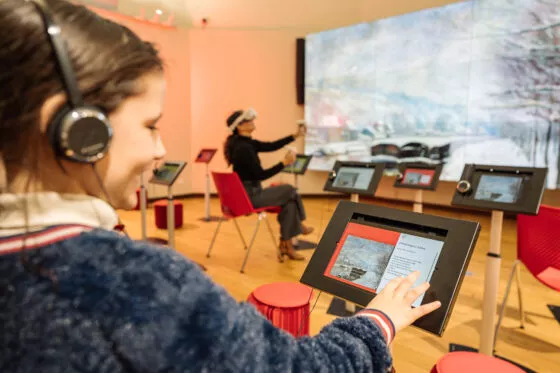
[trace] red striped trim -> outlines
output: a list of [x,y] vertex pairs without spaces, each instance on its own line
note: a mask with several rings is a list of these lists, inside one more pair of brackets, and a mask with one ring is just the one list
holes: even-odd
[[41,231],[18,235],[4,238],[0,238],[0,255],[9,254],[20,250],[23,248],[28,249],[32,249],[51,244],[77,236],[86,231],[90,231],[94,228],[88,226],[80,225],[64,225],[62,226],[55,226]]
[[364,309],[355,314],[358,316],[363,316],[367,317],[378,325],[380,329],[386,340],[387,344],[391,343],[395,336],[395,329],[394,325],[388,316],[384,313],[378,310],[372,309]]

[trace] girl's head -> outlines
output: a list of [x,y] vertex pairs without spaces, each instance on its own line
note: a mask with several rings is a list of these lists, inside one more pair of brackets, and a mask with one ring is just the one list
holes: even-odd
[[238,110],[232,113],[226,120],[226,124],[231,134],[226,140],[224,147],[224,151],[226,162],[231,165],[233,147],[235,139],[234,135],[240,135],[250,137],[256,128],[254,121],[257,115],[255,111],[251,108],[245,111],[243,110]]
[[[55,23],[60,27],[69,60],[77,78],[80,90],[86,104],[100,108],[109,118],[114,133],[108,154],[94,165],[112,204],[117,208],[130,208],[136,204],[135,190],[141,173],[151,168],[154,161],[163,157],[165,152],[155,125],[162,112],[165,85],[162,62],[155,48],[149,43],[142,41],[129,29],[100,17],[87,9],[62,0],[43,0],[47,5]],[[61,193],[79,193],[103,197],[102,187],[90,165],[57,158],[47,136],[47,131],[54,115],[68,102],[52,48],[48,40],[44,22],[36,7],[30,1],[0,1],[0,134],[0,157],[4,163],[7,184],[9,192],[53,191]]]

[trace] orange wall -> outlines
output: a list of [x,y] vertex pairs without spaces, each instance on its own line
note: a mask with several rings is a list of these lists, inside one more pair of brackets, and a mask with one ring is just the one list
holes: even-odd
[[[188,52],[189,38],[187,30],[161,26],[120,15],[100,9],[94,9],[98,14],[128,27],[138,34],[141,38],[155,43],[159,50],[166,65],[166,78],[167,88],[163,116],[158,126],[167,151],[166,160],[188,160],[191,146],[191,105],[189,56]],[[174,194],[186,194],[191,193],[191,169],[187,167],[174,186]],[[163,196],[167,194],[167,189],[148,183],[148,191],[149,197]],[[151,176],[148,172],[145,176],[145,181]]]

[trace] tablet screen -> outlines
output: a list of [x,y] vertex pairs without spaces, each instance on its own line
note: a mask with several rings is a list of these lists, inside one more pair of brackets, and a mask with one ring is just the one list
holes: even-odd
[[374,168],[356,167],[340,167],[338,171],[335,179],[331,186],[335,187],[353,189],[364,190],[368,189],[374,173],[375,169]]
[[171,163],[166,163],[159,168],[158,168],[153,178],[155,181],[166,184],[172,183],[181,168],[181,164]]
[[474,198],[474,199],[488,201],[506,203],[513,203],[517,202],[523,179],[521,176],[510,176],[482,174],[480,178]]
[[431,185],[433,177],[435,173],[435,170],[429,169],[406,169],[403,176],[402,184],[410,185],[414,185],[427,186]]
[[[428,238],[418,234],[413,234],[395,231],[358,223],[349,222],[323,275],[376,294],[384,288],[391,279],[400,276],[406,276],[411,272],[417,270],[422,274],[414,285],[414,287],[430,280],[444,244],[443,240]],[[423,295],[412,304],[416,307],[422,304]]]
[[302,172],[302,171],[306,164],[307,160],[308,159],[304,158],[297,157],[295,161],[292,164],[285,167],[285,171],[288,172],[298,173]]

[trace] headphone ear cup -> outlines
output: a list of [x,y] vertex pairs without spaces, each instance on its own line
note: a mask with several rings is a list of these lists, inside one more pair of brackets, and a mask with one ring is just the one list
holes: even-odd
[[69,106],[65,105],[57,111],[48,124],[46,133],[50,144],[54,151],[56,155],[60,157],[64,157],[65,155],[62,148],[61,141],[61,134],[62,122],[65,117],[70,111]]

